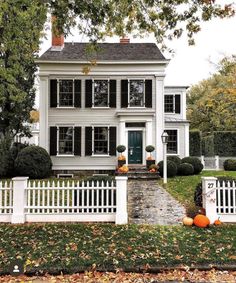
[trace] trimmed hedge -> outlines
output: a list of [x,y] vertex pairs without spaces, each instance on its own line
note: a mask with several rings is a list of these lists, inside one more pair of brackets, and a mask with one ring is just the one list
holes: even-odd
[[228,157],[236,156],[236,131],[217,131],[219,132],[214,132],[214,150],[216,155]]
[[203,137],[202,140],[202,155],[206,156],[208,157],[213,156],[215,155],[214,146],[214,135],[210,135],[210,136]]
[[183,163],[179,165],[178,170],[178,175],[183,176],[193,175],[194,173],[194,168],[192,164],[188,163]]
[[[172,177],[176,176],[177,172],[177,167],[175,163],[173,161],[167,160],[167,177]],[[163,177],[163,161],[161,161],[158,163],[160,176]]]
[[230,159],[226,159],[224,162],[223,167],[224,165],[224,170],[229,171],[236,171],[236,160]]
[[201,139],[202,141],[201,131],[197,130],[193,130],[189,132],[189,144],[190,156],[201,156],[202,152],[202,144]]
[[18,175],[21,176],[28,176],[31,178],[42,178],[49,177],[51,173],[51,169],[52,165],[51,159],[49,155],[45,149],[41,147],[37,146],[28,146],[20,151],[15,161],[15,169]]
[[188,163],[192,165],[194,169],[194,174],[199,174],[203,169],[203,165],[200,160],[196,157],[186,157],[182,159],[182,163]]
[[175,163],[177,167],[178,168],[182,161],[180,160],[182,159],[177,156],[167,156],[167,160],[171,161]]

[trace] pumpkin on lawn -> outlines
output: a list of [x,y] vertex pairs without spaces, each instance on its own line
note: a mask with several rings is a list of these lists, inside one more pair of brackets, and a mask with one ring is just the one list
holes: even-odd
[[200,214],[199,214],[195,216],[193,220],[194,225],[198,227],[204,228],[208,226],[210,223],[210,221],[208,217],[204,215]]
[[217,225],[222,225],[222,223],[219,218],[218,219],[214,221],[214,225],[219,226]]
[[191,217],[187,217],[187,216],[183,218],[183,224],[186,226],[192,226],[193,223],[193,219]]

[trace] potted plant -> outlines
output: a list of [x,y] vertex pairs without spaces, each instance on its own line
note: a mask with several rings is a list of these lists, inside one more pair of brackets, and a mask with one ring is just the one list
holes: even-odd
[[152,145],[148,145],[148,147],[147,145],[145,149],[146,151],[146,152],[150,153],[150,157],[149,155],[146,160],[146,166],[148,170],[150,166],[150,165],[155,164],[155,160],[152,156],[152,153],[155,149],[156,148]]
[[123,145],[118,145],[116,148],[117,152],[120,154],[118,158],[118,167],[120,167],[124,165],[125,163],[126,165],[126,157],[122,154],[126,149],[127,148]]

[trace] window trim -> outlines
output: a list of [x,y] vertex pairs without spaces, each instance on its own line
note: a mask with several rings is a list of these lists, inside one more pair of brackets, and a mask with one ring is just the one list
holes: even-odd
[[[76,156],[74,154],[74,132],[75,126],[73,125],[58,125],[56,126],[57,128],[57,155],[55,156],[64,157],[72,157]],[[61,127],[66,127],[70,128],[69,127],[73,129],[72,132],[72,153],[70,154],[63,154],[59,153],[59,142],[60,142],[59,138],[59,134],[60,128],[63,128]]]
[[[92,78],[92,109],[109,109],[110,107],[110,78]],[[101,81],[103,80],[108,82],[108,93],[107,106],[95,106],[94,103],[94,81]]]
[[[177,93],[179,92],[175,93],[165,93],[164,96],[164,114],[168,114],[172,115],[174,114],[175,116],[175,114],[179,115],[182,113],[176,113],[176,109],[174,108],[176,108],[176,104],[175,97],[178,95],[180,95],[180,105],[182,102],[182,97],[181,93]],[[165,109],[165,96],[172,96],[173,98],[173,112],[166,112]]]
[[167,156],[179,156],[179,129],[177,128],[165,128],[164,131],[174,130],[177,131],[177,152],[175,153],[168,153],[167,151]]
[[[146,78],[129,78],[128,81],[128,107],[126,108],[135,109],[141,109],[146,108],[145,101],[145,84]],[[136,81],[138,80],[143,81],[144,90],[143,93],[143,106],[130,106],[130,81]]]
[[[60,109],[70,109],[75,108],[74,103],[75,105],[75,90],[74,83],[76,79],[74,78],[57,78],[57,108]],[[59,105],[60,103],[60,81],[64,81],[66,80],[71,80],[73,81],[72,88],[72,105],[68,106],[69,105],[63,106]]]
[[[106,125],[95,125],[90,127],[92,127],[92,153],[91,157],[108,157],[112,156],[110,154],[110,126]],[[107,144],[107,154],[96,154],[94,151],[94,128],[107,128],[108,132],[107,137],[108,135]]]

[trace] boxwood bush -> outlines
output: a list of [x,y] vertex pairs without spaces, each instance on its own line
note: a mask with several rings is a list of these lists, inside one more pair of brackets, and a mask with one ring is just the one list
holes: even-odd
[[[177,172],[177,167],[175,163],[173,161],[167,160],[167,177],[172,177],[176,176]],[[161,161],[158,163],[160,176],[163,177],[163,161]]]
[[227,159],[224,161],[223,168],[224,166],[224,170],[229,171],[236,171],[236,160],[231,159]]
[[168,155],[167,160],[171,161],[175,163],[177,167],[178,168],[181,163],[181,158],[177,156],[169,156]]
[[31,178],[44,178],[50,176],[52,164],[51,159],[49,155],[46,150],[41,147],[37,146],[28,146],[20,151],[15,161],[15,169],[18,175],[21,176],[28,176]]
[[194,168],[192,164],[188,163],[181,163],[178,168],[178,175],[183,176],[193,175],[194,173]]
[[203,167],[203,165],[200,160],[196,157],[186,157],[182,159],[182,163],[188,163],[192,165],[194,169],[194,174],[198,174],[202,171]]

